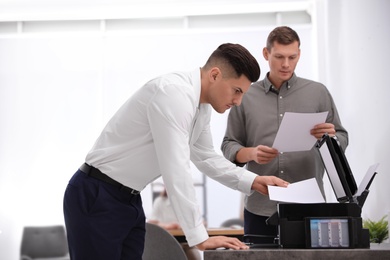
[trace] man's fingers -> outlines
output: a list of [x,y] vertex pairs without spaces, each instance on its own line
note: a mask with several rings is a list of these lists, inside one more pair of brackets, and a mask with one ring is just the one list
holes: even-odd
[[236,250],[243,249],[248,249],[249,247],[236,238],[227,238],[229,239],[224,242],[226,242],[226,246],[224,247],[234,249]]

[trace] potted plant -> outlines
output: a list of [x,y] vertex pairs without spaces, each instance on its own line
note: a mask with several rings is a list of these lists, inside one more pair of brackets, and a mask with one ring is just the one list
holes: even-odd
[[378,221],[373,221],[369,219],[363,220],[363,228],[369,229],[370,238],[370,242],[372,243],[376,243],[380,244],[381,243],[385,240],[389,238],[389,231],[388,222],[386,219],[387,215],[385,215]]

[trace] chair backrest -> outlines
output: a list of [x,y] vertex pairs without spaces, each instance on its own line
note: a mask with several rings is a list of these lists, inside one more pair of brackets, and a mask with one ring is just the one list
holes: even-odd
[[25,227],[23,231],[21,247],[21,256],[27,256],[31,258],[59,257],[67,256],[68,252],[68,247],[66,235],[64,226],[60,225],[53,226],[35,226]]
[[157,225],[149,223],[146,223],[146,228],[145,245],[143,257],[143,260],[155,260],[164,259],[185,260],[187,259],[186,255],[180,243],[167,231],[161,227]]
[[240,227],[244,227],[244,220],[239,218],[230,218],[232,219],[228,219],[223,222],[222,221],[221,227],[229,228]]

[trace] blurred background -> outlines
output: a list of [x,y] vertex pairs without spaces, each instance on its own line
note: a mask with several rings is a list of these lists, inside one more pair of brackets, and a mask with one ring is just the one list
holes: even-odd
[[[87,153],[107,121],[130,95],[150,79],[164,73],[177,70],[190,70],[204,65],[212,51],[225,42],[240,43],[249,49],[259,61],[263,79],[269,67],[261,55],[268,34],[275,26],[288,25],[297,31],[301,39],[301,58],[296,71],[297,75],[324,83],[333,95],[343,123],[349,132],[350,142],[346,155],[358,185],[371,164],[381,163],[364,207],[362,217],[377,220],[390,212],[389,142],[386,132],[390,133],[389,104],[390,89],[387,85],[387,63],[390,59],[389,43],[390,1],[384,0],[195,0],[4,0],[0,0],[0,236],[0,259],[15,260],[19,258],[23,226],[63,224],[62,199],[68,180],[83,162]],[[199,204],[209,227],[218,227],[225,219],[240,217],[242,195],[204,176],[194,168],[193,175],[198,195]],[[225,130],[227,114],[214,113],[212,120],[215,150],[220,153],[220,146]],[[142,192],[146,216],[151,213],[153,192],[161,190],[161,180],[156,181]],[[335,201],[332,189],[327,182],[327,197],[330,202]]]

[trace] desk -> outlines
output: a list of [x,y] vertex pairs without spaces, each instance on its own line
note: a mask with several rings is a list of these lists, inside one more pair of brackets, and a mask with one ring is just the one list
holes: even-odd
[[[240,239],[240,241],[243,235],[244,235],[244,231],[243,229],[219,228],[208,228],[207,231],[209,236],[223,236],[236,237]],[[172,235],[180,242],[186,242],[185,237],[185,236],[182,229],[175,229],[173,230],[168,230],[168,232]]]
[[204,251],[204,260],[233,260],[237,259],[254,260],[266,259],[268,260],[293,259],[297,260],[318,259],[326,259],[339,260],[351,259],[356,260],[379,259],[390,259],[390,243],[384,243],[379,245],[375,244],[371,244],[371,249],[280,249],[282,248],[275,249],[267,248],[243,250],[227,250],[221,249]]

